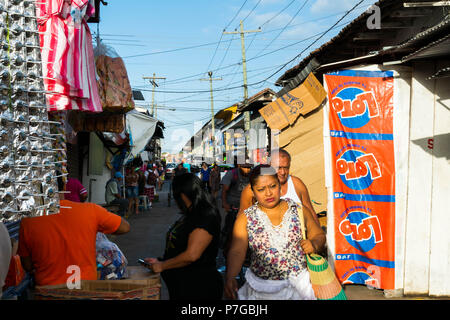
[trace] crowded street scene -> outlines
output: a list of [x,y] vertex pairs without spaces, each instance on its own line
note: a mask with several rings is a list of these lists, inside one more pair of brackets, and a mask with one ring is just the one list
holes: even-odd
[[279,312],[298,311],[298,301],[307,301],[317,308],[322,300],[396,303],[450,300],[450,183],[450,1],[382,0],[250,0],[173,2],[101,0],[0,0],[0,308],[3,302],[52,301],[52,306],[64,301],[147,301],[168,318],[253,318],[276,319]]

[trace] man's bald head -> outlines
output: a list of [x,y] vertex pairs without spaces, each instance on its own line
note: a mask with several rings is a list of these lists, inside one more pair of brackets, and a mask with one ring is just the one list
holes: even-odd
[[286,183],[289,176],[289,173],[291,158],[290,154],[285,150],[283,149],[278,149],[274,151],[273,151],[270,158],[270,162],[271,166],[275,168],[277,171],[278,178],[281,184],[282,185]]
[[277,149],[273,151],[270,158],[271,159],[271,163],[274,159],[281,158],[287,158],[289,160],[289,164],[291,160],[291,157],[289,153],[286,150],[282,149]]

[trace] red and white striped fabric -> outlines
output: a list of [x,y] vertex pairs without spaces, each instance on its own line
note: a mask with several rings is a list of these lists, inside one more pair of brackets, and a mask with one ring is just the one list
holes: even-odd
[[44,82],[45,89],[50,92],[46,94],[47,99],[48,111],[75,110],[94,112],[102,112],[102,107],[97,86],[95,70],[95,61],[92,43],[92,36],[86,21],[95,11],[94,0],[43,0],[36,2],[41,51]]

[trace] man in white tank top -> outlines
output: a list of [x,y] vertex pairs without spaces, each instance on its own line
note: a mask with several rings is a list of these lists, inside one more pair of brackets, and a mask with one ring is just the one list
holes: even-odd
[[[311,210],[311,211],[316,222],[320,225],[317,215],[312,205],[307,188],[300,178],[290,175],[289,173],[291,158],[289,153],[281,148],[279,150],[272,153],[270,165],[276,169],[281,186],[281,199],[289,198],[296,202],[301,204]],[[252,191],[249,184],[243,190],[241,194],[240,207],[239,212],[242,212],[253,204],[254,202]]]

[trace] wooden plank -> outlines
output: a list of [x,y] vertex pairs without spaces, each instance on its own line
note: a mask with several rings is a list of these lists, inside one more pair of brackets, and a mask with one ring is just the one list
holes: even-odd
[[425,80],[430,70],[434,70],[433,63],[422,62],[414,65],[413,70],[411,106],[410,150],[409,161],[409,181],[405,247],[405,269],[404,294],[428,294],[429,286],[430,229],[432,184],[432,155],[427,151],[423,140],[433,136],[434,108],[432,101],[434,101],[434,89],[433,82]]
[[[450,204],[450,167],[449,163],[450,155],[450,97],[449,93],[450,83],[450,78],[442,78],[436,80],[434,123],[434,135],[432,143],[428,145],[433,154],[432,197],[431,222],[431,241],[430,245],[431,249],[430,262],[430,285],[429,294],[436,296],[450,296],[450,279],[448,275],[450,274],[450,233],[448,229],[450,225],[450,216],[449,212]],[[437,69],[444,67],[446,64],[440,64]]]
[[[411,87],[411,78],[412,76],[410,67],[404,66],[387,66],[391,70],[395,70],[399,75],[394,74],[394,139],[395,161],[395,252],[395,289],[399,290],[400,295],[404,285],[404,266],[405,244],[405,238],[408,198],[408,178],[410,126]],[[397,294],[394,290],[390,294]]]
[[427,2],[409,2],[411,3],[406,2],[404,3],[404,7],[408,8],[427,7],[439,7],[450,6],[450,1],[429,1]]
[[402,19],[407,18],[411,18],[429,16],[433,13],[433,9],[421,8],[409,8],[408,10],[402,9],[404,10],[396,10],[392,12],[389,16],[391,18],[400,18]]

